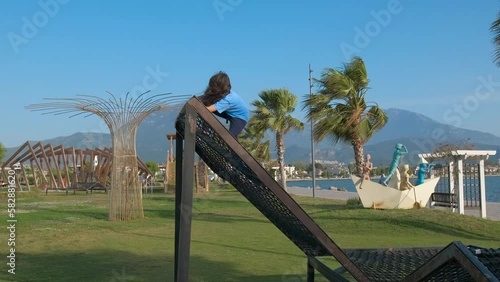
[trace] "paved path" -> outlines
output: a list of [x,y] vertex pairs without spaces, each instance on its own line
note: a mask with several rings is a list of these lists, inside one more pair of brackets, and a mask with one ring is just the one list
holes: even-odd
[[[358,194],[355,192],[351,192],[331,190],[315,190],[315,197],[343,200],[347,200],[351,198],[358,198]],[[500,203],[492,202],[487,202],[486,206],[486,210],[487,218],[493,220],[500,221]],[[288,187],[288,193],[303,196],[312,196],[312,189],[303,188],[297,187]],[[464,214],[474,216],[480,216],[480,212],[479,208],[475,209],[470,209],[466,208]]]

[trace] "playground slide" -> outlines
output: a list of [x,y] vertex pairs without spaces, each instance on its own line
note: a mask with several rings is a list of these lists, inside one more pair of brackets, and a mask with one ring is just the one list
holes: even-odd
[[[176,126],[178,137],[177,142],[184,142],[180,139],[194,138],[195,151],[215,173],[230,183],[303,252],[312,266],[330,280],[345,280],[335,271],[328,270],[314,257],[321,256],[332,256],[358,281],[383,280],[390,281],[416,281],[426,277],[465,277],[498,278],[500,274],[500,252],[491,252],[487,260],[476,256],[478,252],[458,242],[453,242],[446,247],[427,247],[376,249],[341,249],[319,226],[242,146],[198,99],[194,97],[187,102],[177,119]],[[494,272],[499,275],[498,277],[483,265],[484,261],[495,264]],[[314,280],[314,271],[308,271],[308,279]],[[185,128],[195,129],[186,135]],[[183,177],[178,170],[177,177]],[[184,147],[183,151],[191,149]],[[486,248],[480,251],[487,252]]]

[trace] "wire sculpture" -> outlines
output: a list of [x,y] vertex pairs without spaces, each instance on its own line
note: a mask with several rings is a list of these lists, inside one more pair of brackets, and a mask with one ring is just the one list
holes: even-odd
[[139,177],[136,148],[136,138],[138,126],[146,116],[154,112],[169,109],[172,105],[184,103],[191,96],[187,95],[174,95],[170,93],[147,95],[150,90],[135,97],[127,93],[124,98],[118,97],[108,91],[109,96],[107,99],[91,95],[79,95],[75,98],[44,98],[52,102],[33,104],[25,107],[30,111],[39,111],[43,114],[49,114],[60,115],[69,114],[70,118],[84,114],[87,117],[93,115],[99,116],[108,126],[111,134],[112,142],[112,165],[110,195],[109,221],[126,221],[144,217],[142,201],[142,192]]

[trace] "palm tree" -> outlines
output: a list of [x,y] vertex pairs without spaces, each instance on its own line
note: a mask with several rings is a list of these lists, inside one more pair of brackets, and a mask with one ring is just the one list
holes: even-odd
[[494,36],[492,42],[493,40],[495,50],[494,51],[494,61],[498,67],[499,65],[500,67],[500,13],[498,13],[497,16],[496,20],[492,23],[490,29]]
[[249,120],[248,125],[242,135],[240,136],[239,141],[256,160],[263,164],[270,160],[270,140],[263,142],[265,132],[257,132],[255,125],[257,121],[253,115]]
[[298,100],[296,96],[286,89],[281,88],[279,89],[272,89],[263,91],[259,94],[260,100],[256,100],[251,104],[256,108],[253,112],[254,121],[249,126],[262,134],[268,130],[275,132],[276,138],[276,146],[281,184],[283,188],[286,192],[286,176],[284,156],[285,152],[284,137],[291,129],[303,130],[304,124],[299,120],[291,116],[291,114],[295,109]]
[[307,118],[313,121],[314,125],[313,137],[316,141],[320,141],[329,136],[335,144],[339,141],[348,142],[352,144],[354,151],[356,170],[357,175],[361,175],[362,171],[363,155],[363,146],[375,132],[381,129],[386,123],[388,119],[384,111],[376,105],[367,105],[365,98],[368,88],[369,81],[367,75],[365,65],[362,59],[358,57],[354,57],[350,63],[344,65],[341,70],[337,70],[329,68],[325,69],[322,74],[321,79],[317,80],[320,87],[319,93],[307,97],[304,108],[307,108]]

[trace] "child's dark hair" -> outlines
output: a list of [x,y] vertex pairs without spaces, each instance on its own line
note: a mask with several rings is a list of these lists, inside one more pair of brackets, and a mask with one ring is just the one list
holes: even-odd
[[199,97],[202,102],[207,106],[212,105],[217,102],[228,94],[229,94],[231,90],[231,86],[229,76],[224,72],[221,71],[211,77],[208,85],[203,95]]

